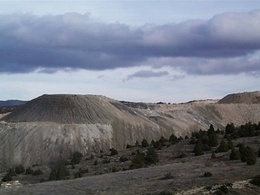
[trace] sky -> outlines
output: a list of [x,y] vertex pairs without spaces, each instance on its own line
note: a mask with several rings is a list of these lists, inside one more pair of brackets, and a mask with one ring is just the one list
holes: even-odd
[[44,94],[89,94],[102,95],[119,100],[142,102],[165,102],[176,103],[202,99],[219,99],[230,93],[260,90],[260,0],[154,0],[150,1],[130,0],[122,0],[118,1],[106,0],[86,1],[58,0],[6,1],[0,0],[0,100],[15,99],[30,100]]

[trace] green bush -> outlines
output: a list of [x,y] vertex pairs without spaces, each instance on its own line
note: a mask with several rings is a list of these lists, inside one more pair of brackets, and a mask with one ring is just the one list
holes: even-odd
[[141,143],[142,147],[148,147],[149,145],[149,144],[146,139],[143,139]]
[[176,137],[178,136],[176,136],[173,134],[172,134],[169,139],[169,142],[170,140],[171,144],[174,144],[178,142],[180,140]]
[[211,177],[212,175],[212,173],[210,172],[205,172],[203,176],[204,177]]
[[17,174],[21,174],[25,172],[25,169],[24,168],[21,164],[19,165],[16,167],[15,166],[15,171]]
[[248,165],[254,165],[256,163],[257,157],[254,151],[251,147],[247,146],[246,149],[246,155],[245,153],[246,157],[245,156],[247,164]]
[[3,183],[4,182],[12,181],[13,180],[12,175],[9,171],[2,179]]
[[72,162],[70,163],[75,164],[79,164],[83,156],[83,154],[77,151],[75,151],[72,156],[72,161],[71,159]]
[[26,175],[33,174],[34,171],[32,171],[34,170],[30,168],[32,167],[28,167],[25,172]]
[[195,146],[194,151],[194,152],[196,156],[203,155],[204,154],[203,149],[203,145],[201,141],[199,140],[198,140]]
[[141,168],[145,166],[145,158],[144,160],[145,155],[138,150],[137,151],[133,158],[132,159],[130,167],[130,169],[136,169]]
[[119,162],[125,162],[129,159],[125,156],[121,156],[119,160],[121,161]]
[[153,149],[155,148],[151,148],[151,147],[147,149],[147,152],[144,158],[145,159],[145,163],[146,165],[155,164],[159,161],[159,158],[157,152]]
[[38,175],[42,175],[44,173],[39,169],[35,170],[32,174],[32,175],[37,176]]
[[159,195],[173,195],[174,194],[173,191],[169,190],[164,190],[162,191],[161,191]]
[[111,154],[109,155],[113,156],[118,154],[118,151],[116,149],[112,148],[110,150]]
[[49,179],[50,180],[65,180],[67,176],[71,175],[70,174],[65,164],[66,164],[66,161],[62,159],[61,159],[57,161],[56,168],[53,169],[50,174]]
[[217,153],[226,152],[229,150],[229,147],[227,143],[223,140],[222,139],[218,148],[216,150]]
[[260,187],[260,175],[258,175],[254,177],[250,182],[252,184]]
[[241,155],[239,151],[240,150],[238,150],[234,148],[231,150],[230,157],[229,155],[230,160],[237,160],[241,159]]

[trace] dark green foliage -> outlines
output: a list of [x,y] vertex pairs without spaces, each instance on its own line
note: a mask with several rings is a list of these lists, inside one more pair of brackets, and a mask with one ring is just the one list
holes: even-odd
[[254,177],[250,182],[252,184],[260,187],[260,175],[258,175]]
[[69,177],[69,172],[65,164],[66,164],[66,161],[62,159],[58,160],[57,163],[56,168],[51,171],[49,178],[49,180],[65,180],[68,175]]
[[178,142],[179,141],[177,137],[173,134],[172,134],[169,139],[169,142],[171,142],[171,144],[174,144]]
[[215,130],[212,124],[211,124],[209,129],[208,130],[207,134],[208,132],[208,135],[210,135],[215,133]]
[[252,148],[248,146],[246,148],[244,144],[238,144],[240,155],[241,153],[241,161],[243,162],[247,162],[247,165],[253,165],[255,164],[257,159],[257,155],[256,154]]
[[146,154],[137,150],[132,159],[131,166],[130,164],[130,169],[136,169],[151,165],[152,164],[156,164],[159,160],[158,155],[155,150],[154,148],[149,147],[147,150]]
[[260,157],[260,146],[258,152],[258,157]]
[[110,163],[110,159],[108,158],[104,159],[102,162],[103,164],[107,164]]
[[223,140],[222,139],[218,148],[216,150],[217,153],[226,152],[229,150],[228,144]]
[[254,165],[256,163],[257,157],[254,151],[251,147],[248,146],[246,147],[245,156],[247,164],[248,165]]
[[210,172],[205,172],[203,176],[204,177],[211,177],[212,175],[212,173]]
[[218,135],[217,134],[213,132],[213,134],[212,132],[209,136],[209,142],[210,146],[214,147],[217,146],[218,146]]
[[195,146],[194,151],[194,152],[196,156],[203,155],[204,154],[203,149],[203,145],[201,141],[199,140],[198,140]]
[[127,149],[134,147],[132,145],[128,144],[126,146]]
[[233,143],[230,139],[227,144],[228,144],[228,148],[231,149],[235,148],[234,147]]
[[81,178],[82,177],[82,173],[81,172],[77,172],[74,174],[74,178]]
[[25,169],[24,168],[21,164],[19,165],[16,167],[15,166],[15,171],[17,174],[21,174],[25,172]]
[[118,152],[115,148],[111,148],[110,150],[111,154],[111,156],[117,155],[118,153]]
[[211,155],[211,158],[214,159],[216,158],[216,155],[214,151],[213,151]]
[[165,190],[161,191],[159,195],[173,195],[174,193],[170,190]]
[[148,147],[149,145],[149,144],[146,139],[143,139],[141,144],[143,148],[144,147]]
[[32,175],[37,176],[38,175],[42,175],[44,173],[39,169],[35,170],[32,174]]
[[72,160],[71,160],[73,164],[74,162],[74,166],[76,164],[79,164],[81,159],[83,156],[83,154],[77,151],[75,152],[74,152],[72,156]]
[[189,143],[192,144],[196,144],[196,138],[195,137],[191,137],[191,139]]
[[125,162],[129,159],[125,156],[121,156],[119,160],[122,162]]
[[4,182],[12,181],[13,180],[12,175],[9,171],[2,179],[3,183]]
[[145,157],[144,153],[141,153],[138,149],[135,155],[132,160],[132,162],[130,166],[130,169],[134,169],[143,168],[145,165],[145,161],[144,157]]
[[15,169],[11,168],[7,171],[12,175],[10,176],[17,176],[16,171],[15,173]]
[[236,130],[236,129],[233,123],[229,124],[227,124],[225,130],[226,134],[230,134],[235,132]]
[[229,155],[230,159],[231,160],[239,160],[241,157],[239,150],[238,150],[234,148],[231,150],[230,157]]
[[181,152],[181,154],[177,157],[180,158],[184,158],[188,156],[185,154],[186,153]]
[[159,161],[159,158],[157,153],[154,149],[154,148],[149,147],[147,150],[147,152],[145,156],[145,163],[146,165],[155,164]]
[[227,186],[226,185],[222,185],[219,189],[220,191],[226,194],[229,192],[227,191],[229,191]]
[[32,171],[34,170],[30,168],[32,167],[28,167],[25,172],[26,175],[31,174],[33,174],[34,171]]
[[166,146],[166,142],[169,141],[165,138],[163,137],[165,136],[161,136],[161,137],[158,142],[160,142],[158,143],[162,145],[160,146]]
[[115,168],[113,165],[112,170],[112,172],[117,172],[116,166]]

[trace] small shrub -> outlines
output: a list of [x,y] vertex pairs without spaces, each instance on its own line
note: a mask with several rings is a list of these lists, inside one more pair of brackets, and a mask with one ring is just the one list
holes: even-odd
[[134,147],[132,145],[128,144],[126,146],[127,149]]
[[15,166],[15,171],[17,174],[21,174],[25,172],[25,169],[24,168],[21,164],[19,165],[16,167]]
[[213,151],[211,155],[211,159],[215,159],[216,157],[216,155],[214,151]]
[[116,149],[112,148],[110,149],[111,155],[112,156],[119,154],[118,153],[118,151]]
[[211,177],[212,175],[212,173],[210,172],[205,172],[203,176],[204,177]]
[[146,165],[155,164],[159,161],[159,158],[157,152],[153,149],[155,148],[151,148],[151,147],[147,149],[147,152],[144,158],[145,159],[145,163]]
[[9,171],[2,179],[3,183],[4,182],[12,181],[13,180],[12,175]]
[[230,160],[239,160],[241,157],[239,150],[236,150],[234,147],[231,151],[230,156],[229,155]]
[[258,153],[258,157],[260,157],[260,149],[259,147]]
[[125,156],[121,156],[119,160],[121,161],[119,162],[125,162],[129,159]]
[[169,142],[170,140],[171,144],[174,144],[178,142],[179,141],[177,137],[178,136],[176,136],[173,134],[172,134],[169,139]]
[[81,178],[82,177],[82,173],[80,172],[76,172],[74,175],[75,180],[77,178]]
[[146,139],[143,139],[141,143],[142,147],[148,147],[149,145],[149,144]]
[[201,141],[199,140],[198,140],[195,146],[194,151],[194,152],[196,156],[203,155],[204,154],[203,150],[203,146]]
[[220,153],[223,152],[227,152],[229,149],[229,147],[227,143],[223,140],[222,139],[219,146],[216,150],[216,152]]
[[181,154],[177,157],[180,158],[184,158],[188,156],[185,154],[186,153],[181,152]]
[[35,170],[32,174],[32,175],[37,176],[38,175],[42,175],[44,173],[39,169]]
[[30,168],[32,167],[28,167],[25,172],[26,175],[33,174],[34,171],[32,171],[34,170]]
[[105,164],[106,164],[110,163],[110,159],[107,158],[103,160],[102,163]]
[[138,150],[137,151],[133,158],[132,157],[132,161],[131,164],[129,168],[132,169],[136,169],[141,168],[145,166],[145,163],[144,154],[142,153]]
[[117,172],[116,166],[115,168],[113,165],[112,170],[112,172]]
[[83,154],[77,151],[75,151],[72,156],[72,163],[77,164],[79,164],[83,156]]
[[97,158],[94,162],[95,167],[97,164],[98,166],[98,162]]
[[260,187],[260,175],[258,175],[254,177],[250,182],[252,184]]
[[160,179],[164,180],[173,179],[175,177],[173,176],[172,175],[170,172],[168,173],[163,177]]
[[173,191],[169,190],[164,190],[162,191],[161,191],[159,195],[173,195],[174,194]]
[[220,191],[226,194],[229,192],[227,191],[229,191],[227,186],[226,185],[222,185],[219,189]]

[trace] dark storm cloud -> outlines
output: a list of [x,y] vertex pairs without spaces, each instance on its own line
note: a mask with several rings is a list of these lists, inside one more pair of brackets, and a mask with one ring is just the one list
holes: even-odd
[[145,78],[156,77],[160,77],[169,75],[170,74],[166,71],[158,71],[158,72],[147,70],[141,70],[139,71],[138,71],[128,76],[127,79],[128,80],[136,78]]
[[[31,72],[39,69],[44,72],[54,72],[61,69],[68,69],[75,70],[79,69],[98,70],[113,69],[121,67],[125,67],[140,66],[146,63],[148,59],[175,58],[196,59],[208,60],[219,59],[222,61],[240,58],[242,60],[231,65],[230,70],[234,69],[242,72],[247,71],[247,64],[242,65],[243,58],[260,50],[260,11],[254,11],[247,14],[226,14],[218,15],[207,21],[189,21],[178,24],[152,25],[146,25],[138,27],[133,27],[119,23],[107,24],[91,20],[88,15],[74,14],[72,13],[63,15],[55,16],[50,15],[41,17],[27,14],[9,15],[0,15],[0,57],[1,61],[0,72],[13,73],[22,73]],[[205,66],[195,62],[194,65],[187,65],[180,66],[174,59],[170,66],[175,67],[179,67],[188,73],[199,74],[211,74],[212,70],[216,73],[222,73],[226,71],[222,64],[215,63],[211,69],[211,65]],[[254,71],[258,71],[260,67],[252,65]]]

